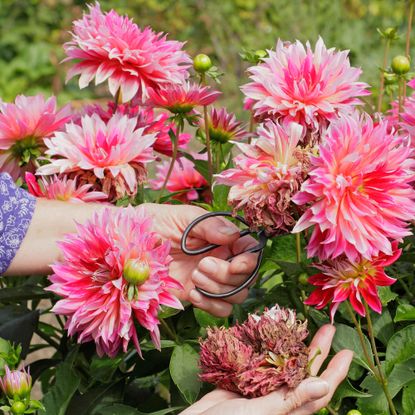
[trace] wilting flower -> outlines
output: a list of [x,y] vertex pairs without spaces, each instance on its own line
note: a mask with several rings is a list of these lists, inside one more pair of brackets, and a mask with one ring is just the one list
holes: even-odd
[[32,379],[29,373],[24,370],[10,370],[6,364],[5,369],[5,374],[0,380],[0,385],[1,389],[5,395],[9,398],[14,400],[25,399],[29,397],[31,392],[32,384]]
[[[172,172],[167,183],[166,188],[169,192],[176,193],[174,198],[185,202],[199,199],[199,192],[207,187],[207,181],[195,168],[194,163],[184,157],[180,157],[174,164]],[[153,189],[158,190],[162,189],[168,171],[171,163],[168,160],[162,163],[157,165],[156,179],[150,180],[150,184]]]
[[55,176],[48,179],[43,177],[37,180],[33,174],[27,172],[25,177],[29,192],[37,197],[55,200],[75,202],[101,202],[107,200],[108,196],[104,192],[91,191],[92,185],[90,184],[79,186],[76,179],[69,179],[66,177],[61,177]]
[[110,201],[126,195],[134,195],[137,191],[137,183],[143,182],[146,176],[145,164],[153,160],[152,146],[155,140],[155,134],[144,134],[143,128],[136,129],[136,120],[125,115],[115,114],[106,124],[96,113],[91,116],[86,115],[81,118],[81,125],[71,123],[66,126],[66,131],[57,133],[50,139],[46,139],[45,143],[48,149],[45,153],[52,157],[51,163],[40,167],[38,173],[44,175],[59,173],[72,173],[72,177],[80,177],[80,183],[94,183],[94,190],[101,190],[109,196]]
[[399,138],[388,132],[388,124],[382,121],[375,125],[369,116],[356,114],[352,116],[343,116],[330,126],[319,149],[320,155],[312,159],[312,168],[309,174],[310,178],[302,185],[301,191],[294,197],[294,201],[301,205],[311,203],[311,205],[296,225],[293,232],[299,232],[314,225],[314,230],[308,245],[308,256],[317,256],[322,260],[336,257],[345,254],[350,261],[356,261],[360,255],[369,260],[381,253],[392,256],[392,247],[391,240],[399,240],[410,234],[406,221],[413,220],[415,213],[415,191],[411,184],[415,178],[414,170],[415,162],[411,157],[411,149]]
[[201,373],[201,380],[214,384],[226,390],[238,393],[248,397],[257,397],[265,395],[285,385],[291,388],[296,387],[308,374],[308,357],[309,351],[304,342],[308,334],[307,327],[307,322],[299,322],[294,311],[276,306],[260,315],[250,315],[247,321],[230,328],[218,327],[207,329],[207,339],[201,341],[200,359]]
[[300,41],[292,44],[278,40],[275,51],[268,51],[269,56],[263,59],[263,63],[248,69],[252,81],[241,88],[248,100],[256,117],[263,118],[280,119],[284,124],[287,120],[297,122],[306,127],[304,134],[309,130],[317,132],[325,129],[330,121],[334,120],[340,112],[350,112],[355,105],[360,104],[359,96],[369,95],[367,83],[357,82],[362,70],[350,66],[347,51],[335,51],[335,49],[327,49],[322,39],[318,38],[314,52],[308,42],[305,47]]
[[[237,121],[235,115],[232,113],[228,113],[225,108],[218,110],[216,108],[212,108],[210,112],[209,121],[209,135],[210,139],[213,143],[224,144],[232,140],[240,141],[250,136],[249,133],[244,129],[241,122]],[[205,130],[205,124],[204,119],[200,119],[200,132],[203,137]]]
[[304,304],[316,306],[317,309],[322,309],[330,302],[330,311],[332,321],[341,302],[349,300],[352,306],[361,316],[365,316],[365,308],[363,302],[364,300],[376,313],[381,313],[382,309],[382,305],[378,295],[377,286],[391,286],[396,280],[386,275],[384,268],[395,262],[399,257],[401,253],[397,242],[392,242],[392,248],[393,250],[391,255],[386,255],[382,253],[378,256],[369,261],[363,258],[359,258],[355,261],[351,261],[344,257],[340,257],[334,260],[330,260],[322,264],[315,265],[322,273],[311,276],[308,281],[316,287]]
[[15,102],[8,104],[0,101],[0,170],[8,172],[15,181],[27,170],[34,171],[33,160],[40,156],[44,148],[43,139],[62,129],[64,124],[69,121],[71,117],[69,107],[67,106],[58,111],[55,96],[46,100],[42,95],[30,96],[27,97],[22,95],[16,97]]
[[67,80],[80,74],[79,83],[80,88],[86,87],[95,77],[95,85],[108,80],[109,90],[114,97],[120,90],[122,102],[127,102],[137,95],[142,102],[148,98],[148,88],[157,89],[164,85],[172,83],[183,83],[188,76],[188,69],[191,64],[191,59],[182,49],[183,43],[166,39],[166,35],[153,32],[150,27],[142,30],[131,20],[118,14],[113,10],[103,13],[100,8],[100,4],[88,5],[89,14],[84,14],[83,18],[74,22],[72,40],[63,46],[68,57],[64,61],[77,60],[76,64],[69,70]]
[[198,106],[206,106],[214,103],[220,94],[220,92],[213,90],[207,86],[203,86],[193,83],[187,83],[179,85],[171,84],[162,89],[154,90],[149,90],[150,99],[149,104],[155,107],[159,107],[167,110],[175,114],[185,115],[190,113]]
[[168,289],[181,289],[181,284],[169,276],[170,250],[170,243],[161,241],[160,236],[151,231],[152,221],[143,208],[129,208],[115,210],[106,209],[95,216],[84,225],[77,225],[77,233],[68,235],[59,245],[63,254],[63,261],[52,266],[54,274],[50,278],[52,285],[47,289],[64,298],[57,302],[53,309],[55,313],[67,316],[66,328],[70,336],[78,334],[78,343],[92,341],[96,343],[98,354],[113,357],[122,349],[125,353],[131,339],[140,354],[140,346],[135,321],[150,332],[150,336],[156,347],[160,349],[160,338],[158,313],[161,305],[182,309],[181,303],[170,293]]
[[217,177],[217,183],[232,186],[229,193],[228,199],[235,211],[243,210],[246,219],[253,228],[263,227],[270,234],[287,232],[294,226],[296,218],[301,214],[303,210],[298,210],[298,206],[292,203],[292,197],[300,188],[307,175],[309,160],[308,150],[297,147],[302,135],[302,128],[299,124],[291,123],[287,129],[273,122],[269,121],[259,127],[257,132],[258,138],[253,140],[251,144],[236,143],[242,154],[235,157],[234,162],[236,167],[222,172]]

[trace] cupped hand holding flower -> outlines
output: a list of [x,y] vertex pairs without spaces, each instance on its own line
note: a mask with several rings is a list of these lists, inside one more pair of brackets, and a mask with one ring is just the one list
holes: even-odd
[[235,393],[217,389],[210,393],[180,414],[182,415],[288,415],[309,415],[328,405],[336,389],[345,378],[352,360],[353,354],[350,350],[344,350],[335,355],[321,375],[317,377],[321,367],[328,356],[335,331],[335,327],[331,325],[324,325],[316,334],[310,346],[310,360],[320,351],[322,352],[314,359],[310,369],[312,377],[306,379],[295,389],[282,388],[265,396],[253,399],[246,399]]

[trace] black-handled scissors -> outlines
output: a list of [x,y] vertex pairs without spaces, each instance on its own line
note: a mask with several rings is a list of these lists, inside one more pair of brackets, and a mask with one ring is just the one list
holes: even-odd
[[[198,291],[207,297],[212,298],[226,298],[236,294],[248,287],[249,287],[255,278],[260,268],[264,250],[267,243],[267,237],[264,230],[252,231],[248,228],[240,231],[240,237],[256,234],[258,239],[258,244],[244,251],[230,257],[228,261],[239,255],[246,252],[255,253],[259,253],[256,266],[254,270],[242,284],[230,291],[223,293],[212,293],[195,286]],[[212,244],[196,249],[189,249],[186,244],[189,233],[201,222],[212,217],[232,217],[247,226],[249,225],[244,218],[238,215],[234,215],[230,212],[222,211],[210,212],[200,216],[188,225],[183,234],[181,241],[181,249],[185,254],[194,256],[206,253],[220,246],[218,245]]]

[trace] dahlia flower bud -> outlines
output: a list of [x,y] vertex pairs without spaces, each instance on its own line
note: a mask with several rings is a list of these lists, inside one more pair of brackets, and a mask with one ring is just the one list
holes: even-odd
[[124,279],[131,284],[138,286],[141,285],[147,281],[150,275],[150,267],[146,262],[135,259],[129,259],[126,263],[124,267],[123,274]]
[[194,58],[193,62],[194,70],[200,73],[204,73],[208,71],[212,66],[212,62],[209,56],[205,54],[199,54]]
[[10,409],[12,414],[15,415],[19,415],[24,414],[27,408],[26,404],[20,401],[17,401],[13,403]]
[[200,377],[202,381],[214,384],[226,390],[234,392],[250,398],[266,395],[284,385],[294,389],[308,374],[309,350],[304,341],[308,334],[307,322],[301,322],[297,320],[295,311],[281,308],[277,305],[260,315],[254,314],[249,316],[246,322],[230,328],[216,327],[207,329],[207,338],[201,342],[200,360],[201,372]]
[[405,56],[401,55],[396,55],[392,60],[391,67],[394,73],[399,74],[397,75],[402,75],[406,73],[410,70],[410,63],[409,59]]
[[29,373],[24,370],[20,371],[16,370],[11,371],[6,365],[5,369],[6,373],[0,380],[0,387],[3,392],[8,398],[16,400],[29,398],[32,386],[32,379]]

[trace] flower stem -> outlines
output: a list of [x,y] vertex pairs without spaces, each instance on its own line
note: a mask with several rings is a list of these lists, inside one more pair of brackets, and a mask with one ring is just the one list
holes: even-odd
[[380,83],[378,100],[377,111],[381,113],[384,93],[384,83],[385,79],[384,72],[385,68],[386,68],[389,51],[390,45],[390,39],[386,38],[388,39],[385,39],[385,45],[383,59],[383,63],[380,78]]
[[368,329],[368,332],[374,356],[378,371],[379,381],[381,385],[390,408],[392,415],[397,415],[396,409],[395,409],[391,395],[387,385],[387,380],[383,372],[376,345],[372,321],[370,315],[370,310],[366,302],[363,299],[363,303],[366,311],[366,317]]
[[301,262],[301,233],[296,233],[296,262],[299,263]]
[[[406,37],[406,44],[405,51],[406,55],[410,60],[410,40],[411,34],[412,24],[414,9],[414,5],[415,1],[413,0],[409,0],[408,24],[407,28]],[[405,100],[406,97],[406,88],[407,86],[405,81],[403,89],[403,94]]]
[[404,88],[406,84],[404,78],[401,76],[400,75],[398,82],[398,101],[399,107],[398,105],[399,112],[399,116],[398,114],[399,121],[403,120],[401,118],[403,110],[404,92]]
[[115,111],[117,110],[118,106],[118,105],[122,103],[122,96],[121,89],[120,87],[117,91],[114,99],[115,103]]
[[177,158],[178,152],[178,145],[179,139],[181,132],[181,128],[180,123],[177,123],[176,138],[173,142],[173,146],[172,153],[171,162],[169,168],[158,197],[157,199],[157,203],[160,203],[160,201],[166,188],[169,179],[171,175]]
[[177,342],[177,336],[175,332],[173,330],[168,324],[165,320],[160,318],[160,322],[163,328],[166,332],[169,338],[174,341]]

